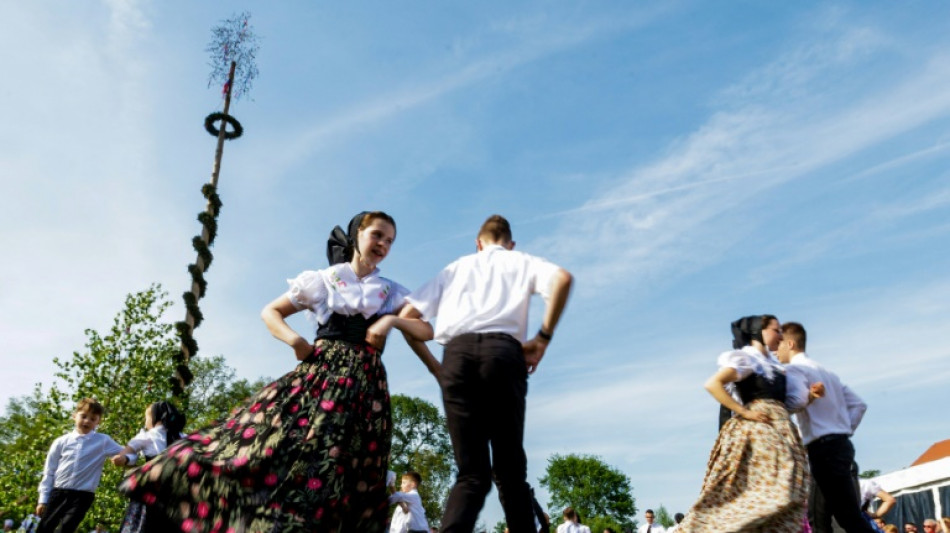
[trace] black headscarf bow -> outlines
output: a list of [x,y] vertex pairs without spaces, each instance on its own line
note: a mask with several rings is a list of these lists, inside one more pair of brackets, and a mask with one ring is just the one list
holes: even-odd
[[153,423],[161,423],[166,430],[166,441],[168,445],[182,437],[181,433],[184,428],[186,421],[185,416],[171,403],[167,401],[162,401],[152,404],[151,411]]
[[762,315],[755,316],[747,316],[733,322],[731,325],[733,337],[733,349],[739,349],[751,344],[752,340],[757,340],[764,343],[762,335],[763,324]]
[[360,224],[363,218],[368,212],[365,211],[358,214],[352,218],[345,233],[340,226],[335,226],[331,232],[327,244],[327,257],[330,265],[347,262],[352,259]]

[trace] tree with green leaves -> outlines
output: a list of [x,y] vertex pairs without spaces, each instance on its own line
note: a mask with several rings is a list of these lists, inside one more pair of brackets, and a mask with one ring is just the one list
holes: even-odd
[[655,511],[655,521],[666,529],[673,526],[675,522],[665,506],[661,504]]
[[430,526],[438,526],[443,512],[443,504],[451,486],[454,467],[453,452],[444,417],[434,405],[422,399],[396,394],[391,399],[393,425],[390,469],[400,476],[407,471],[412,470],[421,474],[423,480],[419,492]]
[[[0,508],[13,516],[24,517],[36,508],[38,484],[42,476],[46,455],[53,440],[71,429],[73,424],[70,418],[74,405],[83,397],[94,397],[107,408],[98,430],[123,444],[143,426],[145,409],[153,402],[171,398],[171,387],[166,378],[176,364],[171,356],[178,348],[172,325],[161,319],[171,304],[161,286],[156,284],[143,291],[128,295],[123,306],[105,335],[88,328],[86,348],[67,359],[55,358],[57,382],[45,390],[38,384],[30,396],[11,399],[0,422]],[[179,406],[189,419],[188,427],[197,427],[196,423],[225,415],[257,385],[243,381],[233,382],[234,371],[225,366],[223,356],[209,359],[195,358],[195,378],[202,388],[195,387],[192,399]],[[96,500],[80,529],[90,530],[100,521],[108,529],[117,530],[129,502],[115,490],[124,472],[108,463],[104,468]]]
[[562,455],[556,454],[549,457],[545,475],[539,480],[540,484],[547,489],[551,499],[549,506],[551,516],[560,516],[564,508],[570,506],[576,510],[584,522],[594,530],[602,531],[606,527],[619,530],[632,525],[631,518],[636,513],[636,509],[629,477],[617,469],[612,467],[596,456],[572,454]]

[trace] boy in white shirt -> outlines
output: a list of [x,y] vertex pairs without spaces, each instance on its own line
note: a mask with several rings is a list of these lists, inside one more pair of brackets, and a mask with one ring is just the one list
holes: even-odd
[[414,471],[408,471],[401,477],[400,491],[393,493],[389,498],[390,505],[398,505],[391,520],[390,533],[427,533],[429,528],[422,502],[417,490],[421,482],[421,475]]
[[39,496],[36,514],[42,518],[36,533],[52,533],[61,525],[61,533],[74,533],[92,505],[106,459],[124,449],[110,437],[96,432],[105,408],[94,399],[84,398],[79,402],[73,415],[75,430],[56,439],[53,443],[47,456],[42,479],[39,486]]

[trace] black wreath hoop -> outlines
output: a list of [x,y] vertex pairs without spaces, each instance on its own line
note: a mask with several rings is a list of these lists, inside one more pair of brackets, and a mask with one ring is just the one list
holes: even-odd
[[216,126],[216,122],[222,121],[231,126],[232,131],[228,131],[226,125],[224,136],[227,141],[241,137],[243,133],[243,128],[237,119],[232,116],[220,112],[216,112],[206,116],[204,123],[204,127],[209,134],[215,137],[219,137],[220,131]]

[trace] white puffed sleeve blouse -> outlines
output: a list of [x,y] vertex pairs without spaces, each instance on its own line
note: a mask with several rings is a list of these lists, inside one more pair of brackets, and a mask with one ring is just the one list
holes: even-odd
[[405,304],[405,297],[411,292],[401,285],[379,275],[379,268],[360,279],[348,263],[340,263],[321,270],[303,272],[293,279],[288,280],[289,289],[286,294],[293,305],[299,310],[305,310],[309,319],[320,325],[326,324],[333,312],[348,316],[360,314],[367,318],[377,314],[389,314],[397,312]]
[[[786,378],[786,397],[785,406],[791,412],[796,412],[807,406],[808,396],[808,388],[807,383],[801,374],[793,372],[786,373],[785,368],[778,362],[761,354],[755,347],[747,346],[740,350],[735,350],[724,352],[720,355],[717,361],[719,368],[734,368],[738,375],[738,382],[754,374],[759,374],[770,380],[776,373],[784,374]],[[736,390],[734,383],[730,383],[725,387],[735,400],[741,404],[743,403]]]

